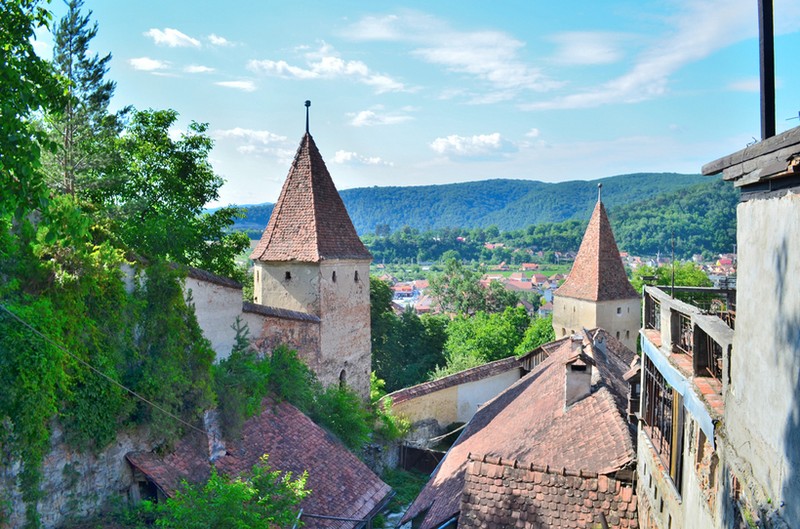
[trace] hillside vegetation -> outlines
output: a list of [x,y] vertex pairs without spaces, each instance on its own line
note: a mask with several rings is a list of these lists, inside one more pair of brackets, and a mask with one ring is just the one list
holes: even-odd
[[[523,262],[530,259],[526,252],[514,256],[511,248],[549,252],[565,252],[578,250],[586,224],[596,201],[597,183],[603,182],[602,196],[620,249],[638,255],[670,254],[674,237],[676,256],[688,257],[696,253],[712,254],[730,251],[735,243],[735,210],[739,192],[721,180],[699,176],[665,173],[614,176],[602,180],[548,184],[533,181],[493,180],[437,186],[366,188],[346,190],[341,193],[357,229],[377,262],[438,261],[446,251],[455,251],[461,259],[488,262]],[[273,204],[245,206],[246,217],[235,222],[234,229],[246,230],[251,238],[258,238],[269,220]],[[485,242],[503,242],[507,247],[490,251],[482,247]]]
[[[440,185],[399,187],[373,187],[342,190],[340,194],[359,234],[397,230],[405,226],[423,231],[447,227],[484,228],[494,225],[504,231],[524,228],[532,224],[588,219],[595,203],[598,183],[603,183],[603,200],[607,209],[642,201],[702,183],[711,183],[712,179],[703,176],[671,173],[638,173],[610,177],[598,180],[549,183],[531,180],[516,180],[500,179]],[[264,230],[272,210],[272,204],[246,206],[246,217],[237,221],[234,227],[244,230]]]

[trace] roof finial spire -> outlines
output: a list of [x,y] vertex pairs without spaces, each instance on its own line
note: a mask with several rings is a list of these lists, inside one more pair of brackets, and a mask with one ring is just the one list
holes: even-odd
[[598,202],[601,202],[601,195],[602,183],[598,183]]
[[307,100],[305,101],[306,113],[306,125],[305,130],[307,135],[309,132],[309,108],[311,104],[311,100]]

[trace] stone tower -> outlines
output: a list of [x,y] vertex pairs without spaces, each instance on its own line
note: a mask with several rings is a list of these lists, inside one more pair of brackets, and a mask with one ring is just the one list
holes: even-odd
[[635,351],[641,315],[641,298],[628,280],[604,206],[598,193],[598,200],[588,225],[572,269],[563,285],[554,294],[553,326],[556,338],[561,338],[587,328],[601,327],[617,338],[631,350]]
[[324,385],[345,384],[363,396],[368,397],[371,362],[369,267],[372,257],[359,238],[312,137],[307,130],[301,142],[267,226],[251,257],[254,261],[254,300],[257,304],[318,317],[318,346],[312,352],[299,350],[301,356]]

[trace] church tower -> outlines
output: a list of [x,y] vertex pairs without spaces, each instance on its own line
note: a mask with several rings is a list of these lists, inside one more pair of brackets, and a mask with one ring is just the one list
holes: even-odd
[[322,158],[307,127],[267,226],[251,257],[254,261],[254,302],[258,304],[319,318],[318,350],[316,358],[303,357],[324,385],[345,384],[364,397],[368,397],[371,362],[369,267],[372,257],[359,238]]
[[632,351],[636,351],[636,341],[640,327],[641,309],[641,297],[632,286],[626,275],[609,221],[598,190],[598,199],[571,271],[563,285],[554,294],[553,328],[557,339],[578,332],[583,328],[601,327],[617,338]]

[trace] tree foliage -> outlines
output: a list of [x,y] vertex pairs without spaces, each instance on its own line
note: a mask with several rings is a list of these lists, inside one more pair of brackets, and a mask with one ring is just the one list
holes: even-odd
[[555,340],[555,334],[552,322],[552,315],[534,319],[531,324],[526,330],[521,340],[515,350],[515,355],[523,355],[533,350],[542,345]]
[[290,472],[272,470],[265,454],[247,475],[233,478],[221,475],[213,469],[209,479],[202,487],[186,484],[163,504],[158,505],[155,526],[166,529],[263,529],[269,527],[291,527],[298,519],[298,504],[312,492],[306,488],[307,472],[296,477]]
[[426,379],[427,373],[444,363],[443,348],[446,337],[447,318],[440,316],[424,315],[419,317],[414,311],[407,311],[398,316],[394,312],[391,307],[392,292],[388,284],[372,277],[370,282],[371,304],[372,358],[373,369],[378,378],[385,381],[385,389],[390,392],[422,382]]
[[68,0],[67,13],[56,26],[54,33],[54,46],[53,65],[58,73],[67,81],[68,94],[62,106],[46,114],[44,124],[57,146],[55,153],[45,159],[52,188],[73,195],[78,187],[88,186],[91,173],[101,171],[103,167],[110,165],[115,155],[112,145],[121,129],[120,121],[127,109],[115,115],[109,115],[108,108],[115,89],[115,82],[105,79],[111,54],[100,57],[89,52],[90,43],[97,34],[99,25],[90,23],[91,11],[82,15],[83,0]]
[[480,311],[472,316],[461,315],[452,320],[447,328],[447,339],[445,346],[446,365],[435,370],[431,375],[432,380],[466,369],[514,355],[531,322],[523,307],[508,307],[501,313],[488,313]]
[[[0,219],[4,224],[12,213],[19,220],[27,210],[43,206],[47,199],[48,193],[41,170],[41,149],[53,148],[45,133],[37,128],[32,120],[34,113],[58,107],[64,96],[60,81],[54,76],[49,64],[37,56],[32,47],[36,29],[49,27],[50,13],[36,0],[10,0],[0,2],[0,115]],[[0,231],[6,231],[8,226],[0,225]]]
[[677,286],[686,286],[709,287],[713,286],[713,284],[706,274],[699,266],[692,262],[677,262],[673,265],[663,265],[656,268],[647,265],[641,266],[634,270],[631,282],[638,292],[642,292],[643,285],[648,284],[667,286],[672,284],[674,270],[674,284]]
[[170,129],[178,118],[174,110],[153,111],[135,111],[117,146],[123,160],[91,193],[93,201],[100,204],[112,220],[112,232],[122,245],[147,258],[158,258],[194,266],[230,277],[238,273],[233,258],[250,244],[243,234],[226,232],[238,212],[234,207],[220,208],[211,213],[203,211],[205,204],[218,198],[218,191],[223,182],[212,170],[207,158],[214,142],[206,135],[207,125],[192,122],[178,140],[170,138]]

